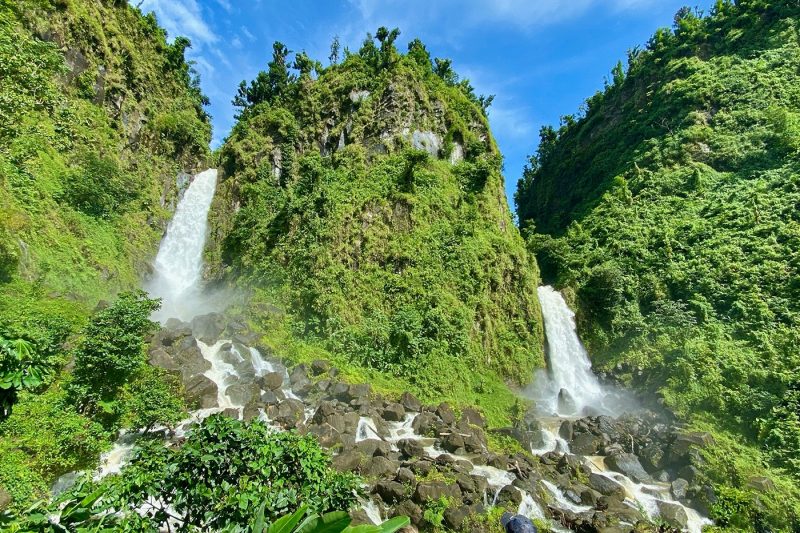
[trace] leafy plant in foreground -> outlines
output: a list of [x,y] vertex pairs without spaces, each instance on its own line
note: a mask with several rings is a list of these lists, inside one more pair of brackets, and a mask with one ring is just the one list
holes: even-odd
[[39,386],[43,381],[48,369],[36,359],[32,344],[24,339],[11,340],[0,336],[0,421],[10,415],[12,406],[15,402],[19,390],[30,390]]

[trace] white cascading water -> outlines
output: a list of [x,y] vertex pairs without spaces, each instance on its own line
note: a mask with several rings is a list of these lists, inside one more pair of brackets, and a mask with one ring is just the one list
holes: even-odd
[[154,263],[154,276],[147,285],[147,290],[152,296],[162,298],[162,308],[153,316],[162,322],[172,317],[187,321],[198,314],[203,263],[202,259],[207,229],[207,216],[216,189],[217,169],[208,169],[196,175],[180,201],[160,247]]
[[577,334],[574,313],[570,310],[561,294],[550,286],[538,287],[538,295],[543,315],[548,348],[548,369],[537,372],[533,385],[533,395],[539,411],[544,415],[567,416],[581,416],[587,414],[599,414],[618,415],[625,404],[630,403],[621,392],[604,387],[593,373],[588,355]]

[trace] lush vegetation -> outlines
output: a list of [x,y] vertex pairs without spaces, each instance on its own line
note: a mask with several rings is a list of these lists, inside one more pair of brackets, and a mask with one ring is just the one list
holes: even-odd
[[[189,41],[177,38],[171,45],[152,15],[146,16],[125,2],[102,1],[0,0],[0,457],[0,490],[11,494],[16,509],[45,494],[53,480],[61,474],[93,464],[121,426],[147,427],[173,423],[184,409],[175,379],[143,363],[143,334],[150,328],[149,311],[155,304],[136,294],[125,295],[86,324],[97,301],[138,285],[159,240],[176,195],[175,178],[179,171],[197,168],[207,156],[210,126],[196,76],[183,56]],[[74,363],[75,379],[63,371]],[[98,381],[100,364],[106,379]]]
[[[800,350],[800,289],[798,273],[800,178],[800,46],[798,39],[800,8],[797,3],[762,0],[718,1],[707,17],[685,8],[676,15],[674,28],[659,30],[644,49],[631,50],[626,70],[619,64],[603,91],[588,99],[580,117],[564,117],[560,129],[543,128],[539,149],[527,168],[516,195],[518,213],[547,282],[569,288],[578,309],[580,331],[598,365],[643,390],[661,392],[668,406],[687,418],[712,420],[712,426],[744,436],[761,450],[748,454],[752,468],[725,468],[726,475],[709,467],[708,474],[742,494],[751,517],[763,512],[742,471],[754,476],[768,459],[777,469],[768,475],[800,477]],[[783,506],[767,520],[774,526],[797,527],[800,499],[786,482],[781,496],[770,495]]]
[[[297,521],[308,511],[315,513],[347,510],[354,505],[360,490],[360,481],[354,474],[334,472],[330,467],[330,458],[312,435],[300,436],[293,432],[277,432],[259,420],[245,423],[216,414],[204,420],[189,433],[184,443],[177,447],[165,447],[160,439],[145,441],[138,446],[129,462],[118,475],[108,476],[97,483],[85,478],[50,507],[39,503],[19,519],[7,513],[5,526],[11,530],[45,530],[53,524],[49,515],[61,507],[64,502],[72,502],[66,508],[71,527],[92,530],[122,526],[129,531],[156,531],[168,523],[180,524],[179,530],[202,531],[262,531],[257,525],[275,521],[285,514],[298,512]],[[348,524],[347,512],[331,516]],[[79,506],[84,510],[80,514],[72,511]]]
[[[299,53],[291,63],[286,46],[276,42],[270,67],[248,84],[243,82],[233,103],[241,108],[239,121],[219,154],[223,175],[211,217],[217,245],[211,256],[220,274],[236,277],[269,291],[290,312],[293,337],[312,342],[359,367],[405,380],[426,397],[466,396],[464,389],[478,395],[505,379],[525,382],[532,369],[543,364],[541,321],[535,292],[539,274],[514,226],[504,197],[500,156],[488,129],[485,110],[492,98],[475,95],[467,80],[459,80],[447,60],[432,61],[423,44],[415,39],[404,56],[394,46],[398,31],[382,28],[355,53],[345,50],[341,63],[335,42],[327,68]],[[254,305],[252,315],[256,324],[270,319]],[[274,348],[285,352],[285,343]]]

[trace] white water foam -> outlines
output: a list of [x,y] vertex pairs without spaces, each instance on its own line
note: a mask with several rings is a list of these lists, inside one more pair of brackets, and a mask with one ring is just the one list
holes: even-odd
[[207,215],[215,192],[217,176],[217,169],[208,169],[196,175],[179,203],[160,247],[153,266],[154,274],[146,285],[146,289],[152,296],[162,298],[162,307],[154,316],[157,320],[164,321],[172,317],[187,321],[197,315],[201,303],[206,305],[207,299],[201,299],[200,290],[203,263],[202,259],[207,229]]

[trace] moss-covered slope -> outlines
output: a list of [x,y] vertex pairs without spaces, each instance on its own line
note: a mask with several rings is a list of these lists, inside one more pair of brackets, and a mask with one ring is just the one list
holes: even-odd
[[301,75],[288,77],[280,44],[270,68],[239,95],[245,105],[239,121],[221,151],[222,178],[212,217],[219,246],[212,251],[218,266],[257,285],[278,287],[302,337],[316,338],[357,365],[405,377],[433,398],[453,391],[478,390],[495,376],[526,383],[533,368],[542,364],[542,329],[536,293],[538,271],[513,223],[505,198],[500,158],[479,100],[465,81],[459,83],[446,62],[438,61],[436,71],[423,45],[414,40],[407,55],[400,55],[382,32],[380,48],[369,38],[359,53],[348,54],[343,62],[311,73],[308,58],[299,54],[296,63]]
[[[627,74],[620,65],[607,89],[588,100],[584,117],[566,117],[560,130],[544,129],[538,154],[521,180],[516,198],[519,217],[529,231],[545,280],[576,289],[580,328],[598,365],[644,389],[661,392],[669,406],[689,418],[709,417],[715,426],[743,436],[793,476],[800,476],[800,335],[800,210],[800,6],[797,2],[751,1],[719,2],[708,17],[698,17],[689,9],[678,13],[674,30],[659,30],[643,50],[631,52]],[[731,463],[713,474],[741,489],[760,466],[756,460],[743,469]],[[792,512],[780,509],[789,518],[800,506],[795,492]]]
[[0,3],[0,242],[0,281],[18,278],[79,299],[101,297],[109,291],[136,284],[157,245],[174,196],[175,178],[180,170],[193,170],[206,156],[211,129],[202,107],[203,99],[183,57],[186,41],[179,39],[171,46],[153,16],[145,16],[124,2],[18,0]]

